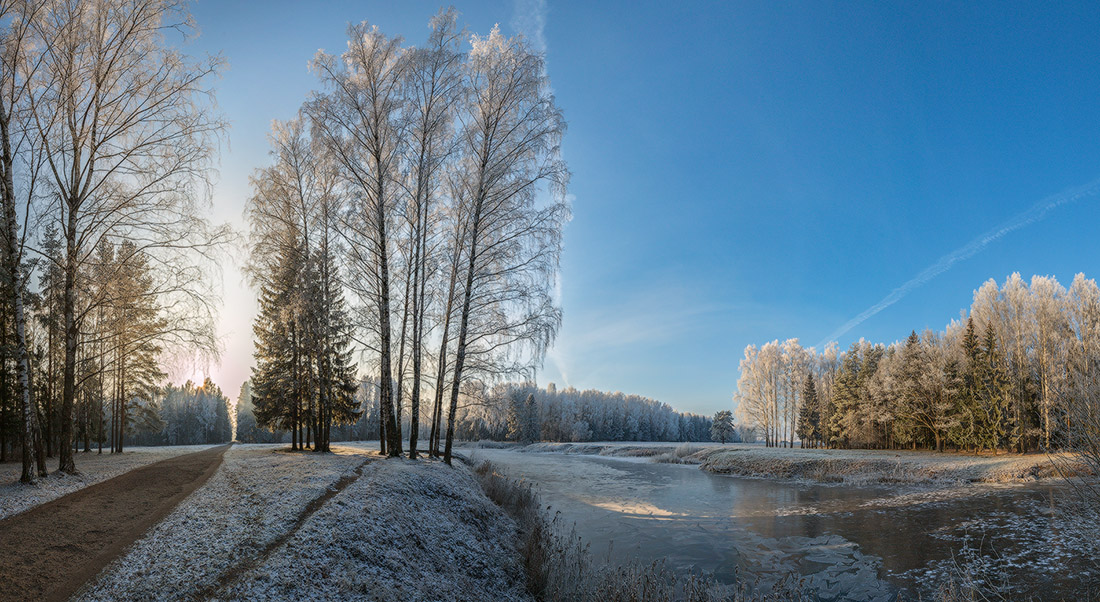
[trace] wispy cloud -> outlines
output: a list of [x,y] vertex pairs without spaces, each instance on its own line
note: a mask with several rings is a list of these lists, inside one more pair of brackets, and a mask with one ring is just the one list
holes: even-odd
[[547,17],[547,6],[545,0],[515,0],[513,17],[511,21],[511,26],[513,30],[523,34],[537,51],[545,53],[547,49],[544,33]]
[[1041,200],[1030,208],[972,240],[967,244],[943,256],[908,281],[896,288],[880,301],[849,320],[818,344],[818,348],[822,348],[826,343],[836,340],[853,328],[897,302],[913,291],[949,269],[959,262],[974,256],[990,244],[1015,231],[1044,219],[1051,211],[1084,198],[1095,196],[1100,192],[1100,179],[1090,183]]

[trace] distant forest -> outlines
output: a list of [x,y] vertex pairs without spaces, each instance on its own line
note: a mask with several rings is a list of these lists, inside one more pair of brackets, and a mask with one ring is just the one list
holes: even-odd
[[[523,383],[503,383],[481,391],[467,390],[456,414],[455,435],[462,440],[583,442],[588,441],[710,441],[712,420],[705,416],[677,412],[667,404],[640,396],[589,390],[580,391],[572,388],[558,389],[551,383],[546,389]],[[358,419],[354,424],[334,425],[331,432],[332,441],[376,439],[380,420],[377,382],[365,381],[360,384],[356,398],[359,408]],[[237,408],[237,439],[243,442],[278,442],[290,440],[290,433],[257,426],[254,405],[248,401],[251,397],[250,384],[245,382]],[[402,429],[409,433],[411,425],[408,414],[404,413]],[[419,431],[429,433],[431,426],[430,421],[421,420]]]
[[1000,287],[991,279],[975,291],[970,311],[941,331],[912,332],[906,340],[886,345],[859,340],[842,354],[834,342],[821,352],[801,346],[797,339],[746,347],[735,399],[739,418],[770,446],[801,444],[845,448],[902,448],[1031,451],[1074,447],[1078,428],[1098,423],[1092,401],[1100,389],[1100,287],[1079,273],[1067,290],[1052,277],[1034,276],[1029,284],[1014,273]]

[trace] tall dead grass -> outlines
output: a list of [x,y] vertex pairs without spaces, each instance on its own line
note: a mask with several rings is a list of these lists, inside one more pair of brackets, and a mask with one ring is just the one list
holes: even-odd
[[1089,475],[1094,471],[1078,456],[1066,454],[988,457],[949,455],[938,457],[925,455],[915,456],[907,453],[827,451],[793,452],[789,450],[731,450],[709,449],[691,458],[701,462],[703,470],[720,474],[802,480],[830,483],[927,483],[972,482],[995,483],[1025,482],[1067,475]]

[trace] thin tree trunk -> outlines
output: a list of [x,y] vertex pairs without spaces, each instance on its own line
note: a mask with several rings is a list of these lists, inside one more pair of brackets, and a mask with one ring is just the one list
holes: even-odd
[[128,414],[128,403],[126,387],[126,353],[124,344],[120,350],[120,418],[118,442],[119,452],[122,453],[124,449],[125,430],[126,430]]
[[388,450],[386,444],[387,440],[385,420],[383,418],[381,391],[381,378],[379,382],[378,407],[379,437],[380,447],[380,452],[382,455],[386,455]]
[[[41,433],[38,422],[38,411],[33,402],[29,356],[26,334],[26,320],[23,293],[24,284],[20,268],[20,255],[18,245],[18,221],[16,213],[13,174],[13,160],[10,137],[10,107],[4,107],[0,132],[0,142],[3,155],[3,199],[5,217],[6,261],[9,269],[16,338],[16,366],[22,410],[23,451],[21,482],[34,482],[35,476],[32,467],[32,450],[42,452]],[[46,476],[47,472],[42,453],[35,453],[39,459],[37,468],[38,476]]]
[[432,428],[430,435],[430,457],[439,457],[439,444],[442,434],[442,403],[445,386],[445,379],[447,371],[447,352],[451,320],[457,282],[459,261],[458,257],[460,245],[456,244],[455,257],[452,264],[446,307],[443,316],[443,322],[444,326],[438,359],[438,365],[433,408]]
[[454,433],[454,423],[460,386],[465,359],[469,317],[473,290],[473,283],[476,266],[478,237],[480,233],[480,222],[483,199],[482,185],[479,185],[474,212],[469,247],[469,257],[467,267],[466,280],[456,350],[455,367],[452,382],[450,403],[444,455],[444,461],[451,466]]
[[77,227],[76,200],[71,198],[66,200],[69,209],[66,231],[66,260],[64,280],[64,301],[63,316],[65,327],[65,352],[63,374],[61,429],[59,451],[59,470],[71,474],[76,472],[73,454],[73,414],[75,395],[75,384],[76,356],[79,332],[75,314],[75,284],[78,259],[77,240]]
[[396,381],[395,402],[395,412],[398,431],[398,438],[401,439],[401,419],[404,379],[405,367],[405,353],[410,307],[410,288],[412,279],[411,273],[407,273],[405,281],[404,302],[402,313],[402,324],[400,333],[398,355],[398,369]]
[[56,351],[56,333],[55,322],[56,318],[55,305],[52,300],[53,295],[47,291],[49,319],[48,332],[47,388],[46,397],[45,428],[46,454],[49,458],[54,456],[54,434],[53,430],[54,416],[54,401],[56,393],[55,381],[54,358]]
[[[401,454],[401,442],[398,427],[395,421],[393,398],[389,292],[389,271],[384,201],[385,197],[382,178],[379,177],[376,190],[376,215],[378,240],[374,243],[378,246],[379,259],[378,306],[380,345],[380,396],[381,418],[385,426],[386,456],[395,457]],[[382,165],[381,157],[376,154],[375,159],[376,165]]]
[[[412,300],[408,290],[412,285],[412,273],[408,271],[405,275],[405,306],[401,311],[401,334],[397,349],[397,390],[394,394],[396,401],[394,408],[397,415],[397,438],[401,437],[401,400],[405,395],[405,343],[408,339],[409,306]],[[409,430],[416,430],[416,424],[409,424]],[[416,262],[415,255],[411,262]]]
[[418,202],[417,207],[417,230],[414,258],[413,326],[412,352],[413,368],[413,382],[411,394],[411,413],[409,457],[414,460],[417,456],[417,448],[420,420],[421,347],[423,324],[423,310],[426,270],[422,264],[424,260],[426,228],[426,217],[422,217],[423,210],[422,203]]

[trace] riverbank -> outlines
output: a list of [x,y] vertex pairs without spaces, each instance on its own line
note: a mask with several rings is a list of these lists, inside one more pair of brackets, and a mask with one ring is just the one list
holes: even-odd
[[[495,471],[534,489],[552,518],[565,527],[574,526],[598,563],[620,567],[634,564],[634,570],[621,573],[629,585],[638,574],[637,569],[657,562],[681,575],[704,574],[724,584],[745,585],[762,594],[790,579],[809,590],[810,599],[887,602],[918,600],[984,599],[970,588],[1002,584],[1007,588],[989,599],[1077,599],[1093,578],[1092,548],[1083,541],[1088,532],[1063,501],[1075,499],[1073,487],[1056,479],[1027,483],[996,484],[973,483],[918,485],[820,483],[778,478],[730,478],[689,466],[588,454],[534,453],[501,449],[482,449],[469,454],[474,463],[487,460],[496,467]],[[539,546],[560,551],[563,545]]]
[[821,483],[931,485],[953,485],[969,483],[1029,483],[1041,480],[1091,474],[1087,465],[1071,454],[975,454],[898,450],[857,450],[790,448],[769,448],[754,444],[735,444],[647,442],[528,443],[470,443],[471,448],[494,449],[498,448],[527,453],[556,453],[594,455],[623,458],[642,458],[657,462],[698,465],[702,470],[717,474]]
[[917,484],[942,485],[966,483],[1028,483],[1046,479],[1089,475],[1088,467],[1071,454],[1016,454],[980,455],[943,452],[777,448],[738,445],[725,448],[708,448],[686,457],[687,462],[699,464],[702,470],[718,474],[800,480],[824,483],[869,484]]

